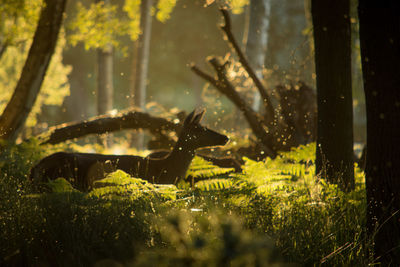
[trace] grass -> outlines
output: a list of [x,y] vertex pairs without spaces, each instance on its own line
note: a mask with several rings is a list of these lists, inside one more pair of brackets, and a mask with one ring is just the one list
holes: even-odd
[[25,177],[32,163],[55,148],[42,148],[33,142],[9,147],[0,154],[0,264],[34,266],[88,266],[96,264],[120,264],[128,266],[206,266],[272,266],[284,266],[290,263],[311,266],[327,264],[334,266],[365,266],[373,262],[370,251],[371,245],[365,234],[365,190],[363,173],[356,167],[356,190],[350,193],[343,193],[334,185],[330,185],[315,177],[313,161],[315,145],[302,146],[279,156],[275,160],[268,159],[264,162],[257,162],[246,159],[242,174],[234,174],[196,159],[188,173],[194,177],[209,176],[210,180],[199,182],[194,189],[184,183],[174,186],[156,186],[117,171],[98,183],[93,191],[85,193],[74,190],[63,178],[48,184],[46,193],[38,193]]

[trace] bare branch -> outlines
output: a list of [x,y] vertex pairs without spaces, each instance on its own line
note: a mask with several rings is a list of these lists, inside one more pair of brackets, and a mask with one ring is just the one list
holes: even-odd
[[275,113],[268,94],[267,91],[259,79],[254,71],[250,66],[249,63],[244,54],[241,50],[231,30],[231,22],[228,11],[224,9],[220,9],[221,12],[224,18],[225,24],[220,27],[225,33],[227,38],[233,49],[239,57],[239,61],[245,69],[253,81],[261,96],[263,100],[263,103],[267,116],[272,123]]
[[268,134],[264,128],[262,119],[259,114],[252,109],[243,99],[235,89],[226,76],[225,69],[226,65],[222,64],[217,58],[213,57],[209,59],[209,62],[215,70],[217,74],[218,80],[215,79],[209,75],[200,70],[196,67],[192,65],[192,70],[197,74],[204,79],[208,81],[220,92],[230,99],[235,105],[238,109],[242,111],[253,132],[263,145],[265,152],[268,156],[275,157],[277,153],[269,147],[273,144],[272,139],[272,134]]

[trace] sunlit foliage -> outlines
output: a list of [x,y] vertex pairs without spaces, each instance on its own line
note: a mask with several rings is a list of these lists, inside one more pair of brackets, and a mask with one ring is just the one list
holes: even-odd
[[228,0],[228,2],[232,10],[232,13],[237,14],[242,13],[243,11],[244,6],[248,5],[250,1],[248,0]]
[[232,13],[235,14],[239,14],[243,12],[244,11],[244,7],[249,4],[250,1],[248,0],[205,0],[206,5],[210,5],[214,3],[215,2],[222,7],[225,6],[231,9]]
[[[40,92],[26,123],[27,126],[34,126],[37,122],[37,118],[41,111],[42,105],[50,105],[61,106],[65,96],[69,95],[69,91],[68,74],[71,72],[72,68],[63,64],[62,61],[62,50],[65,45],[65,34],[61,32],[55,51],[53,55]],[[20,77],[21,72],[24,65],[30,47],[31,41],[24,41],[18,45],[8,47],[1,59],[0,72],[0,113],[2,112],[10,98]]]
[[125,0],[125,5],[124,3],[123,10],[127,13],[129,20],[128,24],[129,26],[129,35],[132,41],[133,40],[137,40],[137,39],[141,32],[140,27],[140,8],[141,0]]
[[175,5],[177,0],[159,0],[157,4],[157,9],[156,17],[159,21],[164,22],[166,22],[170,17],[172,11]]
[[128,30],[128,26],[120,20],[118,19],[117,12],[117,5],[105,5],[103,1],[96,3],[91,3],[90,7],[86,7],[79,1],[76,6],[76,15],[74,20],[68,26],[74,32],[70,35],[69,39],[72,45],[76,45],[80,41],[84,42],[85,49],[102,48],[111,43],[114,47],[118,45],[117,38],[126,34]]
[[[266,263],[287,261],[307,265],[329,264],[335,266],[365,266],[374,261],[368,254],[371,244],[364,234],[365,216],[365,199],[364,174],[356,168],[357,189],[350,193],[343,193],[337,187],[314,177],[314,167],[313,163],[315,144],[300,147],[279,155],[276,159],[257,162],[246,158],[242,173],[230,173],[199,158],[194,159],[187,176],[203,177],[201,173],[207,173],[207,180],[196,183],[194,189],[189,186],[154,185],[140,179],[134,178],[121,171],[117,171],[96,182],[93,191],[86,193],[76,191],[65,179],[61,178],[38,187],[42,193],[38,194],[35,188],[25,182],[24,175],[35,160],[52,151],[37,146],[37,141],[17,146],[11,146],[1,154],[0,178],[1,188],[0,222],[4,230],[0,234],[0,242],[8,245],[0,251],[2,258],[8,258],[13,251],[18,250],[21,240],[30,240],[28,247],[30,253],[27,257],[33,260],[49,260],[48,250],[63,266],[79,259],[82,265],[91,265],[106,258],[112,263],[129,262],[133,266],[150,266],[155,261],[160,264],[176,263],[186,267],[189,261],[218,267],[227,262],[231,263],[267,266]],[[107,251],[106,257],[101,251]],[[21,257],[17,252],[16,258]]]
[[[140,24],[140,0],[126,0],[122,8],[113,4],[107,4],[103,1],[93,3],[88,7],[84,6],[80,1],[76,5],[76,14],[68,26],[68,29],[72,32],[69,38],[71,45],[76,45],[80,42],[84,43],[85,49],[103,48],[109,44],[125,52],[127,48],[120,43],[121,37],[128,36],[135,42],[141,33]],[[161,22],[166,22],[170,17],[172,11],[176,4],[176,0],[159,0],[157,4],[157,9],[154,16]]]
[[3,0],[0,5],[0,45],[14,46],[26,41],[31,38],[36,28],[37,21],[39,17],[39,12],[42,5],[42,0]]

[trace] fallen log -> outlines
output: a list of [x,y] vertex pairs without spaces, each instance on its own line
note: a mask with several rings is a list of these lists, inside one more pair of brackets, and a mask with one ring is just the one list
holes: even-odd
[[41,144],[57,144],[69,140],[83,137],[92,134],[106,134],[106,133],[118,131],[126,129],[145,129],[150,131],[154,135],[162,136],[165,139],[170,139],[166,133],[172,131],[179,132],[183,126],[179,123],[176,123],[171,120],[165,118],[153,116],[144,112],[135,110],[133,111],[123,112],[116,115],[100,115],[84,121],[78,122],[67,123],[52,127],[46,132],[39,135],[38,137],[41,141]]

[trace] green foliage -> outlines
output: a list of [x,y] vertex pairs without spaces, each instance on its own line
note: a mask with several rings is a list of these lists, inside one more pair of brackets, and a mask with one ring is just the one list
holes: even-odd
[[58,178],[52,181],[48,181],[46,185],[51,192],[58,193],[79,192],[75,189],[73,187],[66,179],[62,178]]
[[355,192],[342,193],[338,188],[314,177],[313,154],[315,145],[302,146],[286,153],[281,153],[275,160],[269,159],[259,163],[246,158],[242,174],[234,173],[212,165],[200,158],[195,158],[187,176],[204,177],[210,178],[196,183],[194,190],[188,187],[178,188],[172,185],[154,185],[140,179],[134,178],[121,171],[117,171],[96,182],[92,191],[85,193],[74,190],[67,181],[61,178],[49,183],[47,193],[36,194],[24,178],[31,163],[48,151],[39,148],[34,141],[20,146],[11,146],[1,154],[0,179],[1,186],[0,225],[4,226],[0,234],[0,260],[7,260],[7,263],[26,260],[35,264],[87,266],[102,262],[117,264],[123,262],[129,266],[174,266],[223,266],[228,264],[234,266],[270,266],[267,264],[281,264],[283,259],[303,265],[317,265],[325,263],[334,266],[366,266],[374,260],[367,255],[372,245],[365,236],[365,199],[364,174],[356,168],[357,186]]
[[113,199],[123,199],[128,198],[132,200],[135,200],[142,197],[153,201],[160,201],[175,200],[176,196],[177,188],[173,185],[155,185],[148,182],[144,180],[131,177],[126,173],[120,170],[118,170],[110,174],[105,178],[94,183],[94,189],[87,195],[89,196]]
[[[45,105],[49,106],[51,105],[60,106],[67,95],[69,95],[69,89],[68,76],[72,69],[71,66],[65,66],[62,62],[62,50],[65,45],[65,37],[61,31],[55,51],[53,55],[39,94],[28,118],[27,122],[27,126],[34,126],[37,122],[37,118],[41,111],[42,106]],[[17,46],[9,46],[1,58],[0,73],[0,113],[2,112],[12,95],[19,79],[32,41],[26,41]]]
[[31,38],[35,30],[36,26],[39,16],[39,12],[42,5],[42,0],[2,0],[0,7],[0,46],[4,45],[9,46],[15,46],[27,41],[27,40]]
[[187,173],[187,175],[188,179],[193,178],[195,182],[199,180],[203,180],[213,178],[221,177],[233,172],[235,168],[224,168],[216,166],[200,157],[196,156],[193,160]]
[[[84,43],[85,49],[89,49],[104,48],[110,44],[126,54],[127,47],[123,46],[120,41],[122,37],[129,36],[131,40],[135,41],[141,33],[140,24],[140,8],[141,0],[126,0],[121,11],[117,5],[107,4],[103,1],[92,3],[89,7],[85,7],[81,2],[77,2],[76,7],[76,14],[69,23],[68,28],[71,32],[69,39],[70,43],[74,46],[80,42]],[[158,0],[157,7],[156,18],[162,22],[166,22],[170,17],[172,11],[176,4],[176,0]]]
[[123,10],[127,13],[129,20],[128,24],[129,26],[129,35],[132,41],[133,40],[137,40],[137,39],[141,32],[140,29],[140,8],[141,0],[125,0],[125,5],[124,3]]
[[134,262],[133,266],[152,266],[156,262],[158,266],[272,266],[284,266],[278,252],[275,247],[272,240],[264,234],[256,236],[249,231],[243,228],[241,221],[238,217],[232,216],[228,216],[221,212],[215,212],[208,214],[186,211],[172,211],[158,218],[156,224],[159,229],[162,240],[166,242],[165,247],[159,248],[154,248],[145,252]]
[[239,14],[243,12],[243,10],[244,6],[248,5],[250,1],[248,0],[227,0],[228,4],[229,4],[233,14]]
[[87,9],[81,2],[77,2],[75,19],[68,25],[72,33],[69,37],[70,42],[74,47],[78,42],[83,41],[86,49],[101,48],[105,48],[107,44],[111,44],[116,47],[118,46],[117,38],[126,34],[128,30],[128,28],[125,23],[118,19],[117,12],[117,5],[105,5],[103,0],[99,2],[93,3]]
[[170,17],[170,15],[173,9],[176,4],[176,0],[159,0],[157,4],[157,9],[156,17],[159,21],[164,22],[166,22]]

